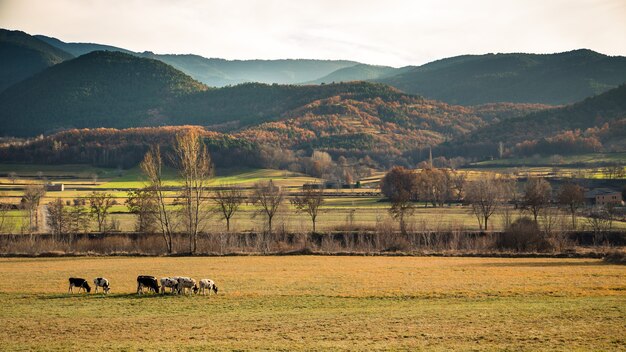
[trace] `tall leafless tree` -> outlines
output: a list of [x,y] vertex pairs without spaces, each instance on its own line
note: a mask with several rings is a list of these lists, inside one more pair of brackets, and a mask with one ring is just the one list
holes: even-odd
[[303,190],[301,194],[297,195],[292,198],[291,202],[298,212],[302,212],[306,213],[310,216],[312,223],[312,232],[315,233],[316,231],[316,222],[319,211],[324,202],[324,188],[321,183],[316,189],[312,188],[307,188]]
[[177,135],[174,147],[174,160],[180,176],[182,179],[182,193],[180,197],[183,205],[182,211],[184,222],[189,238],[189,249],[190,253],[195,253],[197,248],[197,238],[203,218],[207,213],[204,208],[207,202],[207,185],[212,172],[212,164],[208,150],[198,134],[194,129],[186,133]]
[[157,231],[158,223],[158,216],[159,208],[157,198],[153,189],[147,186],[146,188],[138,189],[128,192],[127,200],[125,202],[129,212],[136,215],[136,219],[135,230],[144,233],[153,233]]
[[[5,233],[10,232],[10,226],[12,225],[9,221],[9,210],[11,209],[11,205],[6,203],[0,203],[0,234],[4,234]],[[6,194],[0,194],[0,199],[4,198]]]
[[221,184],[215,192],[215,201],[217,205],[217,210],[226,222],[227,231],[230,232],[230,221],[241,205],[245,200],[243,192],[239,187],[233,185]]
[[38,210],[41,200],[45,195],[46,191],[45,186],[41,185],[36,185],[32,184],[25,187],[24,191],[23,202],[25,208],[28,212],[29,218],[29,232],[37,231],[39,221]]
[[104,192],[100,192],[92,191],[88,196],[89,206],[90,212],[96,220],[98,227],[98,232],[105,232],[107,229],[107,221],[111,207],[117,203],[111,194]]
[[542,209],[549,205],[551,198],[551,194],[552,190],[550,184],[544,178],[530,177],[527,181],[525,186],[522,204],[524,209],[528,210],[533,216],[536,223]]
[[255,185],[251,199],[252,203],[260,205],[259,213],[266,216],[269,234],[272,235],[272,222],[280,207],[284,199],[284,191],[278,186],[274,185],[273,181],[271,180],[266,183],[258,183]]
[[488,221],[491,216],[502,203],[503,197],[503,189],[502,184],[499,180],[492,176],[478,179],[469,183],[466,189],[466,195],[465,199],[471,204],[472,209],[478,220],[480,229],[483,230],[488,230]]
[[578,185],[571,183],[567,183],[560,187],[558,198],[558,202],[567,209],[571,216],[572,224],[572,229],[576,230],[576,213],[579,208],[584,204],[584,189]]
[[153,190],[157,205],[157,219],[164,241],[166,245],[167,253],[171,254],[173,250],[172,241],[173,221],[172,223],[171,215],[166,205],[164,190],[163,173],[163,159],[158,145],[156,145],[151,147],[144,157],[143,161],[140,163],[140,167],[144,174],[148,179],[148,188]]
[[53,235],[57,236],[67,233],[70,227],[70,218],[67,210],[64,203],[61,198],[58,198],[53,201],[49,203],[46,208],[48,214],[47,215],[46,219],[48,227]]

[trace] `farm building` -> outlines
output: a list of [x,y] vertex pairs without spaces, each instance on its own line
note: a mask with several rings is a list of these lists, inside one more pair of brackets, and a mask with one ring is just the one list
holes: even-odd
[[614,205],[618,206],[623,204],[622,196],[621,192],[606,188],[597,188],[584,193],[585,201],[588,205],[595,205],[599,206]]
[[46,187],[46,191],[64,191],[64,185],[63,183],[55,184],[49,183],[51,184],[46,184],[45,189]]

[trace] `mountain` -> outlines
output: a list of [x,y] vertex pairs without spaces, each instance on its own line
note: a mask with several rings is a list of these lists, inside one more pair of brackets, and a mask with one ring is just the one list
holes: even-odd
[[314,80],[340,69],[357,65],[358,62],[342,60],[317,60],[295,59],[273,60],[228,60],[216,58],[206,58],[198,55],[188,54],[177,55],[173,54],[156,54],[148,51],[140,53],[117,47],[92,43],[67,43],[58,39],[37,34],[37,38],[53,46],[78,56],[95,51],[118,51],[146,58],[158,60],[168,64],[208,86],[219,87],[249,82],[288,84],[295,84]]
[[321,78],[306,82],[306,84],[320,84],[340,82],[372,80],[399,73],[400,69],[387,66],[379,66],[363,64],[359,64],[339,69]]
[[513,154],[567,154],[605,150],[613,151],[626,149],[626,88],[625,84],[596,96],[588,98],[580,102],[563,107],[535,112],[522,117],[504,120],[458,138],[441,146],[441,152],[450,155],[461,155],[477,157],[495,156],[500,141]]
[[216,58],[207,58],[196,55],[163,55],[146,52],[140,56],[156,59],[169,64],[209,86],[221,87],[249,82],[287,84],[295,84],[316,79],[339,69],[355,65],[358,62],[339,60],[311,60],[301,59],[269,60],[228,60]]
[[50,37],[43,35],[35,35],[34,37],[64,51],[69,53],[75,56],[79,56],[95,51],[117,51],[126,53],[130,54],[134,54],[133,52],[125,49],[113,46],[93,43],[70,43],[64,42],[56,38]]
[[32,77],[15,85],[0,93],[0,134],[27,135],[45,132],[61,128],[114,126],[119,127],[158,124],[158,109],[172,100],[187,94],[206,90],[207,87],[168,65],[156,60],[141,58],[119,52],[97,51],[55,65]]
[[37,73],[51,66],[74,57],[72,55],[23,32],[0,29],[0,72],[0,91]]
[[455,57],[432,62],[377,81],[391,85],[409,93],[416,94],[454,104],[472,105],[496,102],[537,103],[557,105],[573,103],[616,87],[626,81],[626,57],[617,56],[613,57],[583,49],[556,54],[523,54],[519,53],[503,54],[469,55]]

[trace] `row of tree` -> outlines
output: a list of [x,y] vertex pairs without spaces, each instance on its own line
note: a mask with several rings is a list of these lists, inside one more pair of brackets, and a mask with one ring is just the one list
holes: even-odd
[[479,224],[480,230],[487,230],[490,217],[498,210],[502,209],[506,218],[510,218],[510,207],[518,208],[531,214],[535,223],[543,210],[555,203],[559,204],[571,215],[572,223],[572,228],[576,228],[576,212],[584,203],[584,189],[573,183],[567,183],[560,187],[554,198],[552,188],[549,182],[541,178],[529,178],[525,184],[520,195],[516,179],[508,177],[499,177],[494,174],[469,181],[464,174],[441,169],[426,168],[419,171],[412,170],[401,167],[394,167],[381,179],[381,192],[391,201],[390,214],[399,221],[401,231],[406,232],[406,218],[412,213],[419,202],[436,206],[442,206],[447,202],[455,201],[470,204]]

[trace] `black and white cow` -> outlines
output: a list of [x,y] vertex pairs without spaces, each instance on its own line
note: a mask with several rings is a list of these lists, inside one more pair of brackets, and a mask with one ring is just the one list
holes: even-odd
[[152,276],[141,275],[137,277],[137,294],[143,294],[143,288],[146,287],[151,291],[158,293],[159,291],[159,287],[158,282],[156,277]]
[[91,288],[86,280],[82,278],[78,278],[70,277],[69,280],[69,286],[68,293],[73,293],[73,287],[78,287],[79,289],[78,291],[80,294],[81,290],[85,290],[88,294],[89,292],[90,294]]
[[216,295],[218,292],[218,288],[215,284],[213,280],[209,279],[201,279],[199,283],[200,290],[201,294],[205,295],[206,293],[204,292],[208,291],[209,295],[212,290]]
[[196,293],[198,292],[198,287],[195,279],[194,279],[187,277],[178,277],[178,283],[177,290],[179,294],[185,294],[187,290],[188,288],[189,290],[189,294]]
[[170,288],[172,290],[169,292],[173,293],[176,288],[177,290],[178,282],[178,277],[164,277],[160,279],[161,287],[161,293],[165,293],[166,292],[166,288]]
[[102,287],[104,293],[107,294],[109,293],[110,289],[110,284],[108,279],[101,277],[97,277],[99,278],[95,278],[93,282],[94,282],[95,288],[95,293],[97,293],[99,287]]

